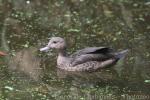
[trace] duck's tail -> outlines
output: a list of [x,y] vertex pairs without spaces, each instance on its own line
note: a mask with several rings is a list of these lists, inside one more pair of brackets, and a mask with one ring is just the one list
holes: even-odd
[[121,51],[117,53],[115,53],[115,58],[118,59],[124,58],[126,54],[127,54],[129,50],[127,49],[122,51]]

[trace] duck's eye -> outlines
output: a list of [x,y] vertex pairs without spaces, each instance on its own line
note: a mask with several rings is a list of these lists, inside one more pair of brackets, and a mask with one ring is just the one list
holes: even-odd
[[58,42],[54,41],[53,41],[54,44]]

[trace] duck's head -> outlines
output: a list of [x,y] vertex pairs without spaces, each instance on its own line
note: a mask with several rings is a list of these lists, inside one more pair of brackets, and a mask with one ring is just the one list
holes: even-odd
[[52,48],[53,49],[62,50],[66,48],[66,43],[64,39],[60,37],[54,37],[50,38],[48,45],[45,47],[40,49],[40,51],[46,51]]

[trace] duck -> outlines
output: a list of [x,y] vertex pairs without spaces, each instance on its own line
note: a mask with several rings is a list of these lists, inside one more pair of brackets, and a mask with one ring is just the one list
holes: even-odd
[[104,68],[106,68],[117,63],[121,58],[125,57],[128,51],[128,49],[117,52],[113,52],[115,51],[111,48],[109,47],[87,47],[83,49],[79,50],[74,53],[70,55],[68,55],[66,51],[67,47],[67,44],[64,38],[58,37],[51,37],[48,43],[45,47],[41,48],[40,49],[41,52],[46,51],[48,51],[50,49],[56,49],[58,53],[57,62],[57,68],[68,71],[95,71]]

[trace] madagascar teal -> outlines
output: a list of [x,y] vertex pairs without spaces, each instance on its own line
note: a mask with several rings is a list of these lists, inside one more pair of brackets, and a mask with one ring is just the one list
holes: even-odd
[[79,50],[71,55],[69,56],[67,55],[66,50],[67,46],[66,42],[63,38],[59,37],[51,37],[48,44],[46,47],[40,49],[40,51],[46,51],[50,49],[56,49],[58,51],[57,66],[59,68],[68,71],[95,71],[102,68],[105,68],[112,65],[116,64],[117,61],[122,58],[127,54],[128,50],[123,50],[119,52],[114,52],[113,49],[112,49],[108,47],[89,47]]

